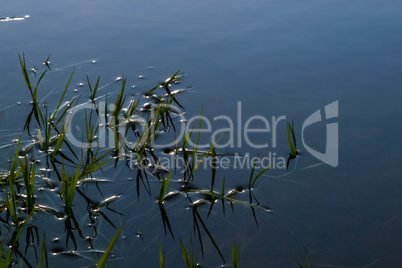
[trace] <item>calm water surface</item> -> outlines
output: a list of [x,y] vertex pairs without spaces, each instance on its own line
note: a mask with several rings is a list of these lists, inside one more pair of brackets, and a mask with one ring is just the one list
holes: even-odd
[[[186,73],[177,88],[192,88],[178,97],[185,110],[187,119],[199,114],[202,106],[204,115],[212,121],[212,130],[228,126],[223,120],[212,120],[216,116],[225,115],[237,120],[240,101],[242,126],[251,116],[260,115],[272,122],[272,117],[286,116],[287,121],[293,120],[301,154],[287,171],[279,168],[268,171],[256,184],[255,194],[261,204],[271,207],[274,214],[256,210],[258,228],[249,207],[236,205],[232,214],[228,205],[225,217],[218,203],[207,220],[208,205],[199,209],[210,231],[226,259],[230,264],[232,245],[236,241],[240,248],[240,267],[297,267],[289,252],[304,259],[303,245],[308,251],[314,267],[401,267],[402,213],[401,183],[402,83],[402,3],[398,1],[154,1],[15,1],[1,4],[0,18],[31,16],[25,20],[0,21],[0,53],[1,167],[6,170],[10,153],[15,147],[9,144],[21,135],[26,116],[30,109],[29,96],[19,67],[18,54],[25,53],[28,67],[46,70],[42,62],[50,55],[51,69],[43,81],[39,93],[44,102],[54,106],[73,68],[75,72],[67,98],[89,95],[86,85],[80,88],[79,83],[86,83],[86,74],[94,79],[100,74],[104,92],[112,93],[111,100],[116,96],[121,84],[111,82],[123,74],[128,78],[127,96],[137,96],[179,70]],[[138,201],[135,182],[128,180],[136,175],[122,165],[116,169],[107,169],[98,176],[113,181],[101,186],[106,197],[116,193],[123,196],[110,206],[126,216],[109,212],[110,219],[118,226],[125,222],[122,238],[117,242],[114,252],[117,267],[123,267],[134,262],[137,267],[154,267],[158,265],[158,244],[160,240],[166,251],[167,267],[183,267],[179,239],[188,244],[193,233],[193,216],[184,197],[167,201],[166,207],[176,239],[165,233],[156,199],[160,183],[156,180],[150,182],[154,191],[150,199],[144,190]],[[336,100],[339,104],[339,117],[331,120],[339,124],[339,164],[336,168],[319,162],[301,144],[301,126],[308,116]],[[268,156],[269,151],[287,159],[288,150],[285,119],[278,124],[276,146],[272,144],[272,132],[249,135],[254,143],[269,143],[269,149],[256,149],[247,145],[243,136],[241,146],[222,148],[221,152]],[[231,169],[217,171],[218,190],[225,174],[227,189],[247,185],[250,169]],[[219,267],[223,262],[204,232],[205,256],[202,260],[197,237],[193,237],[193,245],[202,267]],[[325,151],[325,121],[306,129],[305,140],[310,147]],[[93,265],[89,258],[98,258],[80,241],[80,256],[50,256],[50,263],[60,263],[64,258],[79,266]],[[115,231],[106,221],[99,221],[95,248],[104,250]],[[50,239],[58,237],[63,241],[64,224],[53,224],[54,228],[46,227],[49,249],[60,247]],[[210,170],[203,170],[195,184],[206,189],[210,180]],[[42,217],[34,223],[45,228],[47,222],[58,221],[53,217]],[[50,202],[53,192],[45,190],[40,199],[43,203]],[[85,224],[87,220],[84,208],[78,218]],[[208,134],[200,140],[208,142]],[[141,238],[136,235],[140,230],[143,234]],[[257,123],[253,128],[262,128]]]

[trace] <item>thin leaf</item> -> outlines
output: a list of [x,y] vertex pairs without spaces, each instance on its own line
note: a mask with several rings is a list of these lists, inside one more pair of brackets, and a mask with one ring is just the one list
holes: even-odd
[[99,268],[100,268],[107,264],[106,263],[108,257],[111,252],[113,247],[117,240],[123,228],[123,224],[118,230],[110,243],[102,256],[96,267]]

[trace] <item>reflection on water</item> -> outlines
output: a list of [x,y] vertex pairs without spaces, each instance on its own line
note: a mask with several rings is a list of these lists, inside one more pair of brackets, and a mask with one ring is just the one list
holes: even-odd
[[29,19],[30,17],[31,16],[27,15],[23,17],[10,17],[0,18],[0,22],[14,21],[18,21],[26,19]]

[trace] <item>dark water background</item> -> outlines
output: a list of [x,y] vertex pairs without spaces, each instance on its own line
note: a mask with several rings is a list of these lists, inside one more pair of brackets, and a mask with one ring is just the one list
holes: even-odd
[[[88,94],[87,88],[78,86],[88,75],[93,79],[100,75],[102,85],[108,84],[123,74],[128,77],[127,95],[136,96],[179,70],[186,74],[178,88],[194,87],[187,93],[180,95],[179,99],[186,109],[186,118],[199,114],[202,106],[206,118],[222,115],[237,117],[237,102],[241,101],[243,122],[253,115],[268,117],[285,115],[288,121],[294,120],[297,139],[301,139],[301,125],[310,114],[330,103],[339,101],[339,163],[336,168],[321,163],[300,147],[302,154],[289,175],[277,177],[287,171],[274,170],[259,180],[254,191],[260,203],[272,207],[274,215],[257,210],[258,228],[248,207],[236,206],[234,215],[229,210],[224,218],[218,206],[206,223],[229,263],[232,244],[236,241],[240,247],[240,262],[242,267],[297,267],[289,252],[303,259],[305,246],[315,267],[401,267],[402,261],[400,256],[402,236],[401,183],[402,83],[402,3],[398,1],[108,1],[97,1],[14,1],[0,4],[0,17],[30,15],[29,19],[17,21],[0,21],[0,108],[2,112],[0,133],[1,163],[6,168],[12,146],[7,146],[20,136],[29,108],[29,95],[23,80],[18,61],[18,53],[25,53],[28,66],[44,70],[42,63],[50,53],[52,70],[44,80],[40,94],[49,104],[58,100],[58,88],[62,90],[72,70],[76,68],[68,98],[81,94]],[[137,267],[156,267],[158,260],[158,244],[161,240],[166,250],[168,268],[182,265],[179,237],[188,243],[192,227],[192,216],[184,199],[171,200],[166,207],[177,239],[165,238],[157,203],[145,195],[137,202],[136,185],[128,180],[132,175],[127,169],[107,170],[99,176],[115,181],[104,187],[106,193],[123,195],[112,207],[124,212],[125,218],[111,213],[111,218],[118,225],[125,221],[124,238],[118,241],[114,253],[118,267],[135,261]],[[225,173],[228,188],[246,185],[250,170],[218,170],[220,181]],[[325,123],[315,125],[305,136],[310,147],[325,151]],[[205,259],[198,258],[204,267],[215,267],[222,263],[216,251],[205,237]],[[286,126],[283,120],[278,130],[277,155],[286,157],[288,152]],[[104,222],[98,226],[100,234],[95,244],[102,250],[115,230]],[[257,150],[247,146],[223,149],[225,153],[265,155],[268,150]],[[57,255],[49,258],[55,264],[65,258],[80,266],[94,263],[81,257],[68,257]],[[49,240],[64,233],[63,223],[46,231]],[[262,143],[271,141],[271,134],[253,134],[253,141]],[[205,188],[209,182],[201,179],[210,174],[208,170],[201,172],[197,185]],[[120,85],[112,83],[104,90],[116,95]],[[45,226],[56,219],[50,217],[36,224]],[[218,121],[212,124],[213,129],[227,126]],[[44,191],[42,202],[53,193]],[[82,250],[81,255],[89,257],[93,253]],[[142,228],[143,240],[135,235]],[[160,182],[152,182],[157,190]]]

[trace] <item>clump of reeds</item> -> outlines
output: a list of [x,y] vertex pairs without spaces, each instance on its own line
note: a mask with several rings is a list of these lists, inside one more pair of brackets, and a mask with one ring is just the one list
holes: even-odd
[[[212,177],[206,190],[186,187],[178,191],[168,192],[173,172],[166,170],[159,166],[158,158],[154,151],[154,143],[157,136],[163,133],[176,130],[175,117],[178,113],[172,107],[176,104],[181,112],[183,108],[176,96],[185,90],[171,90],[172,84],[177,83],[182,76],[178,71],[166,80],[146,92],[142,96],[153,101],[142,110],[138,109],[141,97],[133,99],[127,105],[125,91],[127,78],[122,75],[121,86],[109,118],[108,112],[108,94],[105,95],[105,114],[101,114],[97,94],[101,88],[99,76],[92,85],[88,75],[89,99],[88,103],[92,103],[89,113],[85,110],[85,135],[81,138],[89,145],[81,150],[81,154],[77,152],[65,138],[71,119],[68,115],[73,112],[80,98],[74,98],[65,103],[74,72],[74,68],[55,106],[39,102],[38,89],[46,73],[51,70],[48,56],[44,63],[46,67],[34,85],[30,80],[24,54],[19,59],[24,79],[31,96],[32,108],[25,121],[24,130],[31,136],[32,125],[35,124],[36,138],[33,142],[20,151],[20,139],[16,151],[10,163],[8,172],[0,177],[2,183],[6,184],[5,197],[0,208],[0,214],[3,223],[12,233],[9,249],[4,253],[0,264],[9,267],[13,257],[19,256],[24,264],[29,262],[18,250],[18,238],[26,226],[29,219],[37,212],[46,213],[64,219],[65,229],[67,237],[66,248],[71,240],[74,245],[73,253],[78,247],[78,238],[88,241],[90,248],[94,249],[91,240],[98,233],[94,226],[94,236],[85,236],[81,228],[82,223],[75,218],[77,197],[78,193],[87,204],[88,215],[91,220],[99,215],[116,229],[114,224],[102,210],[107,209],[120,215],[123,215],[107,206],[121,196],[115,195],[97,202],[86,195],[82,185],[94,182],[103,198],[102,192],[97,183],[102,181],[92,177],[98,172],[114,157],[116,168],[119,159],[135,160],[137,170],[137,194],[139,199],[140,180],[150,196],[151,188],[148,178],[149,170],[153,168],[152,175],[161,183],[157,200],[166,234],[168,230],[174,239],[173,230],[164,204],[168,197],[178,194],[186,196],[191,204],[194,232],[199,239],[202,255],[204,257],[203,233],[207,236],[224,263],[225,259],[213,235],[208,228],[205,220],[198,210],[200,204],[210,203],[207,218],[219,199],[225,216],[225,204],[229,203],[234,213],[233,204],[245,205],[251,208],[256,222],[255,208],[270,212],[270,209],[259,204],[252,192],[253,188],[257,181],[270,167],[266,168],[256,174],[254,162],[248,181],[249,202],[235,198],[240,191],[225,189],[225,175],[220,192],[214,190],[218,168],[216,164],[219,157],[226,155],[217,152],[216,146],[220,139],[205,150],[200,150],[199,145],[203,115],[201,108],[198,130],[194,129],[184,135],[182,148],[178,148],[176,140],[175,155],[183,154],[186,163],[183,174],[185,186],[195,179],[196,172],[205,159],[211,158]],[[36,163],[36,156],[42,157],[47,169],[58,178],[61,187],[59,194],[65,211],[61,211],[39,204],[36,196],[38,185],[42,184],[41,178],[52,190],[57,188],[51,180],[40,175]],[[112,149],[103,151],[93,146],[99,131],[101,118],[108,130],[112,131],[114,139]],[[191,247],[186,249],[180,240],[183,259],[188,267],[198,267],[196,255]],[[98,263],[97,267],[107,266],[107,260],[122,230],[120,226]],[[288,139],[292,158],[298,154],[292,121],[288,126]],[[48,267],[47,249],[45,235],[43,235],[40,262],[41,267]],[[239,267],[239,247],[235,244],[232,251],[233,267]],[[160,243],[159,248],[159,259],[160,267],[165,267],[165,256]],[[126,136],[131,134],[138,139],[132,144],[126,143]],[[191,138],[196,139],[194,147],[189,146]],[[196,157],[202,155],[201,161],[196,162]],[[33,231],[27,231],[27,236],[33,235]],[[2,210],[6,210],[6,216],[1,215]],[[142,130],[137,129],[138,125],[142,125]],[[193,199],[196,195],[204,198]],[[36,254],[37,261],[39,267],[39,259]]]

